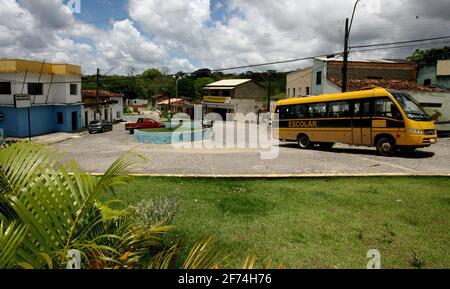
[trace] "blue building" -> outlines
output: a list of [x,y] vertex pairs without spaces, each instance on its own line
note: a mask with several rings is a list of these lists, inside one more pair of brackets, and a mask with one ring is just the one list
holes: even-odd
[[[29,128],[32,136],[42,135],[57,132],[71,132],[82,128],[81,76],[81,66],[66,64],[54,64],[23,60],[11,59],[0,59],[0,127],[3,131],[4,136],[21,138],[29,136]],[[31,96],[31,108],[15,108],[14,98],[15,94],[27,94]]]

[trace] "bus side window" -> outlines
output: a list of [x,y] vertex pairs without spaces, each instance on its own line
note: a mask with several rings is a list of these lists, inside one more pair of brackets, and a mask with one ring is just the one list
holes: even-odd
[[399,111],[395,105],[391,100],[387,98],[382,98],[384,99],[379,99],[375,100],[374,105],[374,116],[379,116],[395,118],[400,118],[401,116],[400,112]]
[[338,102],[333,102],[329,103],[328,108],[328,117],[334,118],[345,117],[349,117],[351,116],[350,111],[350,103],[347,101],[342,101]]
[[297,118],[300,119],[308,118],[308,106],[306,105],[298,105],[297,110]]
[[354,106],[353,113],[353,117],[360,117],[361,115],[361,103],[359,102],[355,102],[353,108]]
[[309,106],[310,108],[310,117],[315,118],[326,118],[327,116],[327,103],[317,103]]
[[371,101],[369,100],[365,101],[362,102],[361,112],[361,116],[364,117],[370,117],[371,115],[370,107]]

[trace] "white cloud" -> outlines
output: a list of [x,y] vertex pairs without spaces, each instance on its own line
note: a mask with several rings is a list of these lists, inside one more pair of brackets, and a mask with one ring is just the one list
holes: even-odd
[[206,24],[210,19],[210,0],[192,0],[188,1],[170,0],[129,0],[129,9],[130,17],[141,25],[145,31],[152,33],[160,41],[174,49],[188,49],[191,44],[199,44],[204,34],[203,30]]
[[[129,18],[122,21],[112,21],[109,28],[100,27],[77,20],[61,0],[3,0],[0,9],[0,42],[3,57],[16,57],[55,61],[65,61],[82,65],[85,73],[93,73],[97,67],[108,70],[112,65],[133,66],[138,73],[147,68],[167,66],[172,72],[193,70],[204,67],[219,68],[282,60],[342,51],[343,42],[344,18],[351,16],[354,0],[337,1],[331,0],[234,0],[215,2],[204,0],[181,1],[177,0],[128,0]],[[448,0],[423,1],[419,0],[381,0],[381,13],[375,13],[369,9],[374,0],[362,0],[358,7],[351,37],[351,44],[376,43],[447,35],[450,22],[448,15],[450,4]],[[413,48],[360,53],[352,53],[353,57],[405,57]],[[261,70],[272,69],[285,70],[307,65],[301,62],[291,64],[257,68]],[[220,9],[221,22],[213,20],[212,9]]]

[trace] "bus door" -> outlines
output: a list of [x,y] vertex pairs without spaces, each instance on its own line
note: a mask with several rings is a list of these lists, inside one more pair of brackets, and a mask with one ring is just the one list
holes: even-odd
[[353,145],[364,145],[368,146],[372,145],[372,132],[371,107],[371,100],[363,100],[361,101],[356,101],[354,104],[354,112],[352,120],[352,131]]

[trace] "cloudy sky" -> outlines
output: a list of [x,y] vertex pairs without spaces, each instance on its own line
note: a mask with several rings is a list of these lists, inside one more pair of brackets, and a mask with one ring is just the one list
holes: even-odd
[[[343,50],[344,19],[351,16],[354,0],[173,0],[0,0],[0,57],[31,59],[50,62],[66,62],[81,65],[85,74],[93,73],[98,66],[104,72],[116,65],[121,66],[112,73],[125,74],[133,67],[137,73],[152,67],[158,68],[167,67],[172,72],[182,71],[189,72],[205,67],[213,69],[276,61],[338,52]],[[359,45],[435,37],[450,35],[450,0],[361,0],[357,10],[351,37],[351,45]],[[415,48],[405,48],[353,53],[353,58],[406,57]],[[280,65],[259,67],[260,70],[274,69],[287,70],[308,66],[308,61]],[[450,41],[446,43],[435,43],[420,48],[449,45]],[[75,5],[77,1],[81,3],[81,11],[74,11]]]

